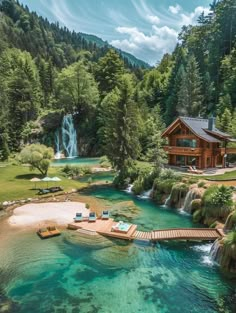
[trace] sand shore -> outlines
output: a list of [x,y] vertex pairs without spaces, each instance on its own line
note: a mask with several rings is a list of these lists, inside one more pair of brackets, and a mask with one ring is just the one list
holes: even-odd
[[75,216],[76,212],[81,212],[85,217],[89,215],[89,210],[85,208],[85,203],[77,202],[53,202],[49,203],[32,203],[24,205],[15,209],[12,216],[8,218],[8,222],[11,226],[20,227],[28,227],[35,226],[40,227],[46,224],[53,223],[59,225],[66,225],[72,221]]

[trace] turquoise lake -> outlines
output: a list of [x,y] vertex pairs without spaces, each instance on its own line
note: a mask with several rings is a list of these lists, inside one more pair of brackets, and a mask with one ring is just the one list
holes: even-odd
[[78,157],[76,158],[64,158],[55,160],[50,164],[53,166],[63,166],[67,165],[80,166],[94,166],[99,165],[99,158],[90,158],[82,157]]
[[[46,240],[40,240],[34,233],[25,231],[14,231],[10,233],[5,231],[6,227],[4,223],[0,230],[0,312],[37,313],[61,312],[82,313],[153,313],[171,313],[175,312],[188,313],[214,313],[218,312],[231,313],[236,313],[236,282],[228,279],[221,273],[217,265],[212,262],[209,255],[211,243],[199,243],[169,242],[153,245],[149,243],[133,242],[127,242],[119,240],[111,240],[101,237],[97,238],[83,237],[72,231],[63,231],[62,236]],[[121,191],[117,191],[108,186],[92,188],[84,193],[102,200],[107,208],[122,207],[133,201],[136,206],[134,214],[128,217],[116,215],[116,220],[125,219],[137,224],[140,230],[157,229],[171,227],[194,227],[189,217],[176,210],[155,205],[148,200],[143,200]]]

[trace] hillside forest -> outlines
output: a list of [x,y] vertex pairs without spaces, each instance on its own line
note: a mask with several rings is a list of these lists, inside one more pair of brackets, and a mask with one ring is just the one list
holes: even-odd
[[85,156],[107,155],[113,161],[113,165],[118,168],[125,163],[128,167],[135,159],[158,162],[158,150],[162,144],[161,131],[179,115],[206,118],[211,115],[215,115],[218,128],[236,136],[236,5],[235,0],[212,1],[209,15],[200,14],[197,26],[183,25],[178,42],[172,54],[167,54],[152,68],[143,62],[113,48],[106,43],[98,44],[96,37],[76,33],[56,23],[51,23],[13,0],[2,0],[0,4],[0,159],[4,160],[20,151],[28,143],[39,142],[53,147],[55,132],[60,127],[63,115],[72,113],[78,136],[79,154]]

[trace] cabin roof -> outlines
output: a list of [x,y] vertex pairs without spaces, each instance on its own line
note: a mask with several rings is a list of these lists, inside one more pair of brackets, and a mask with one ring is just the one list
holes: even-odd
[[176,122],[180,121],[184,124],[197,136],[208,142],[220,142],[221,140],[228,139],[232,136],[223,132],[214,127],[213,130],[209,130],[208,127],[208,119],[199,118],[185,117],[180,117],[172,123],[166,130],[163,134],[163,135],[167,135],[169,130],[173,127]]

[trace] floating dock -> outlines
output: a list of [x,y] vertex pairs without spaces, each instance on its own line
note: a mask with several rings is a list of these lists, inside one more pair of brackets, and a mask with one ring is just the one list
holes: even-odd
[[112,219],[105,220],[97,219],[96,222],[92,222],[84,221],[78,223],[74,223],[68,224],[68,228],[72,229],[84,234],[93,235],[101,235],[120,239],[129,240],[135,240],[150,241],[155,242],[167,240],[176,240],[199,241],[213,241],[225,235],[222,229],[200,228],[175,228],[149,231],[145,232],[136,230],[138,225],[132,224],[128,231],[123,233],[112,230],[117,223]]

